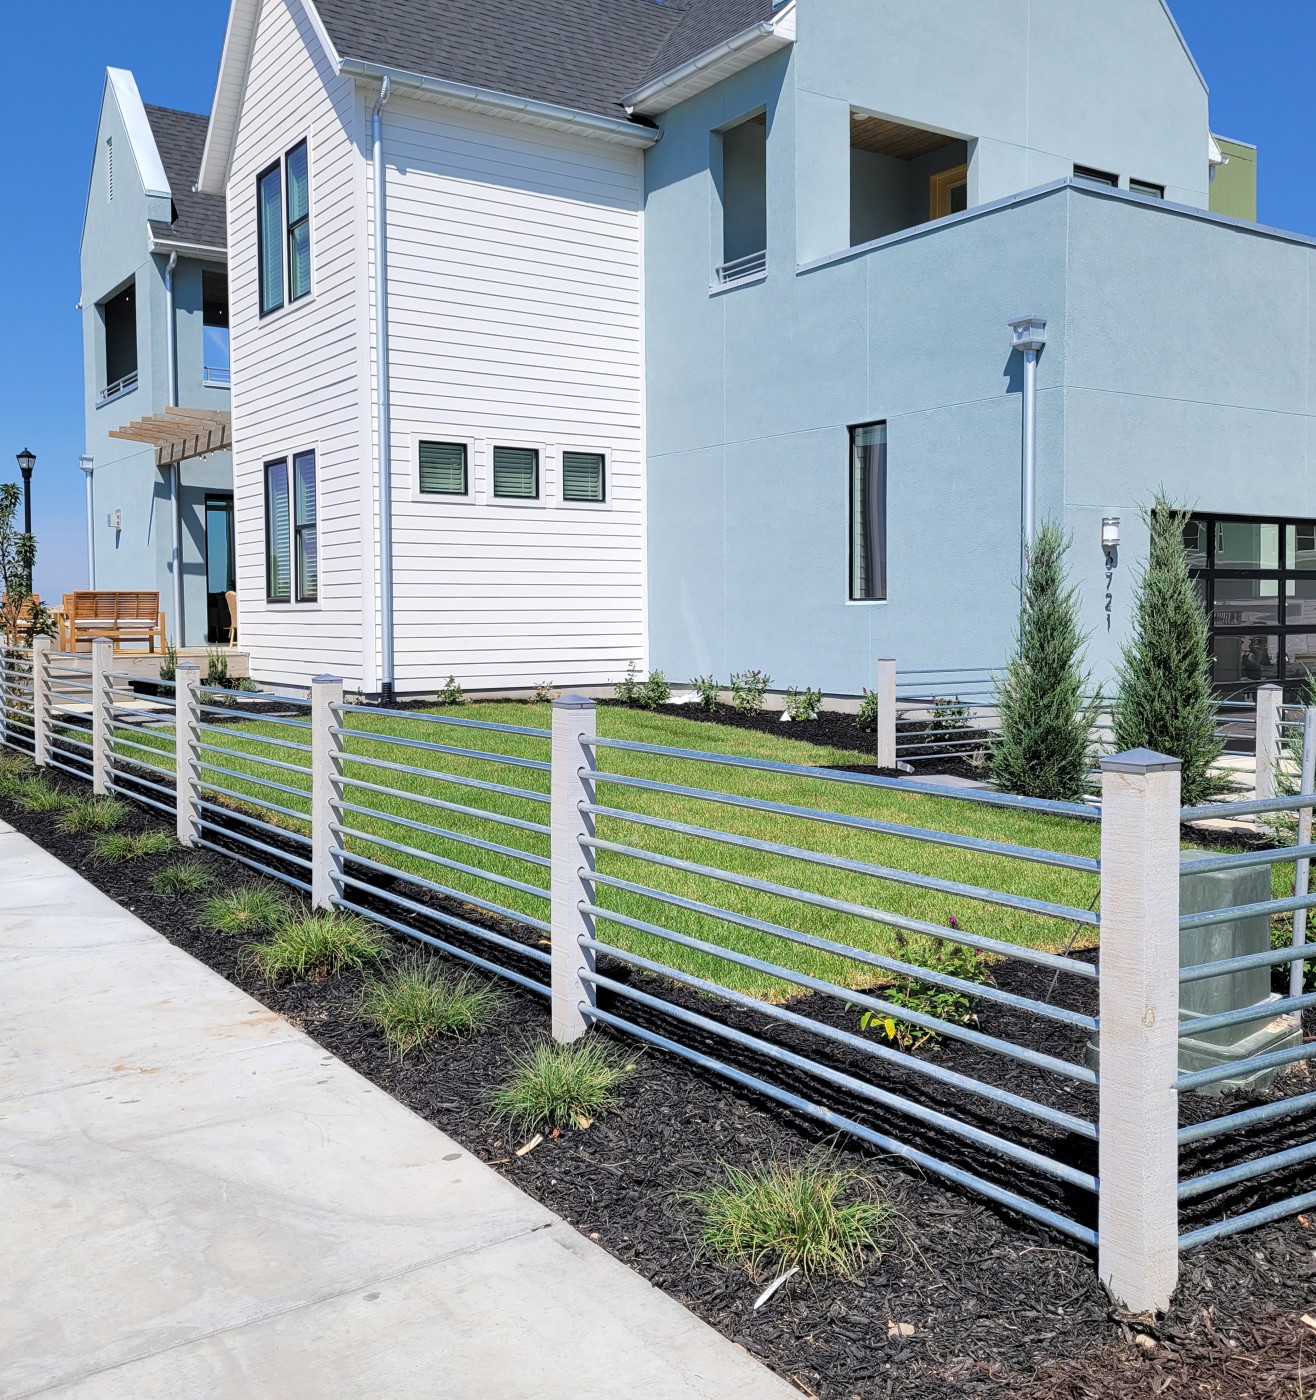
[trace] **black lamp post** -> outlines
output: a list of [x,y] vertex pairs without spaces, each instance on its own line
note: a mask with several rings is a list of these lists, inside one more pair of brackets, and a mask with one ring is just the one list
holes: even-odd
[[31,501],[31,480],[36,458],[29,450],[25,449],[16,455],[23,480],[24,506],[24,532],[30,536],[32,532]]

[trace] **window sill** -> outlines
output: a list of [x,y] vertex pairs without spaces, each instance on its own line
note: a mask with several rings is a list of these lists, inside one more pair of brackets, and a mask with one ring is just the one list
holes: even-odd
[[317,295],[313,292],[291,302],[286,302],[282,305],[271,310],[259,312],[258,324],[263,326],[274,323],[291,313],[302,310],[314,304]]

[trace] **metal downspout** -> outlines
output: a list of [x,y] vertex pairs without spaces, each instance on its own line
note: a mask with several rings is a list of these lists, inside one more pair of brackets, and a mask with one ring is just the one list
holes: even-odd
[[392,704],[395,694],[391,441],[391,406],[388,334],[386,221],[386,175],[383,156],[382,111],[391,94],[391,79],[385,74],[372,114],[376,341],[379,525],[380,575],[380,693],[382,704]]
[[[174,644],[181,648],[185,643],[183,600],[181,490],[181,463],[174,463],[169,470],[170,509],[171,517],[171,561],[174,619]],[[176,306],[174,276],[178,256],[176,251],[170,254],[165,277],[167,300],[167,358],[169,406],[178,407],[178,383],[176,341]]]
[[80,466],[84,473],[86,493],[86,512],[88,583],[89,589],[95,590],[95,540],[94,517],[94,489],[93,485],[94,457],[85,454],[80,457]]
[[1021,586],[1026,581],[1028,560],[1034,543],[1036,531],[1036,435],[1037,413],[1037,371],[1039,356],[1046,343],[1046,319],[1030,315],[1010,322],[1014,346],[1023,356],[1021,472],[1020,573]]

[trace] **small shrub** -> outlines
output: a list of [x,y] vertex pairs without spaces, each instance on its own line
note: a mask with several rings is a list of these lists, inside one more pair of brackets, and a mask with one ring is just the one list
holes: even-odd
[[[983,983],[989,979],[984,960],[973,948],[925,935],[900,934],[896,935],[899,949],[895,955],[900,961],[966,982]],[[974,1020],[972,999],[967,992],[909,976],[903,976],[877,994],[882,1000],[912,1011],[958,1025],[968,1024]],[[912,1050],[940,1038],[936,1031],[872,1010],[866,1010],[860,1018],[863,1029],[877,1028],[902,1050]],[[952,915],[950,927],[958,927],[958,921]]]
[[176,839],[167,832],[160,830],[147,830],[133,833],[119,832],[108,832],[97,837],[93,847],[92,862],[101,866],[112,866],[173,852],[178,849]]
[[270,884],[252,883],[214,896],[207,901],[200,912],[200,923],[210,930],[232,935],[252,935],[272,932],[290,913],[290,901],[282,890]]
[[249,945],[246,951],[251,964],[271,983],[281,976],[317,981],[347,971],[361,971],[384,960],[390,949],[381,931],[367,920],[356,915],[318,910],[284,918],[265,941]]
[[880,706],[878,693],[865,688],[861,702],[856,716],[856,722],[859,728],[866,732],[874,732],[878,729]]
[[764,1270],[774,1276],[794,1267],[807,1277],[823,1274],[852,1275],[867,1256],[879,1253],[885,1241],[891,1208],[874,1196],[870,1182],[858,1173],[820,1160],[797,1167],[777,1162],[749,1169],[726,1166],[725,1179],[691,1198],[701,1219],[701,1236],[704,1246],[716,1255],[742,1264],[752,1275]]
[[670,685],[661,670],[654,670],[640,688],[640,694],[637,702],[640,708],[654,710],[669,702],[671,694]]
[[961,702],[958,698],[939,698],[934,699],[933,712],[928,725],[928,732],[930,737],[948,740],[962,739],[971,728],[971,712],[969,706]]
[[114,796],[96,797],[79,794],[65,798],[62,811],[56,822],[57,828],[65,834],[82,834],[113,831],[127,819],[130,809],[126,802]]
[[159,671],[160,680],[168,682],[176,682],[178,661],[178,649],[174,642],[166,641],[163,648]]
[[691,684],[696,693],[698,708],[710,713],[716,712],[719,703],[720,685],[711,674],[707,676],[693,678]]
[[632,661],[628,665],[626,673],[622,681],[618,682],[614,688],[614,697],[617,702],[631,706],[638,704],[643,683],[638,678],[636,663]]
[[412,1050],[423,1048],[441,1036],[468,1036],[486,1027],[505,1003],[500,988],[468,971],[454,978],[436,960],[422,956],[413,957],[367,985],[362,1002],[362,1016],[381,1030],[400,1061]]
[[236,681],[233,688],[237,691],[244,693],[257,694],[261,693],[261,687],[259,683],[249,676],[244,676]]
[[785,710],[791,722],[804,722],[816,720],[820,711],[822,695],[818,689],[797,690],[794,686],[787,690],[785,698]]
[[461,686],[457,681],[454,675],[450,674],[445,685],[437,694],[437,704],[441,706],[454,706],[464,704],[465,694]]
[[530,703],[537,704],[543,704],[550,703],[559,697],[559,692],[552,681],[542,681],[535,686],[530,697]]
[[222,688],[229,688],[228,653],[221,648],[210,648],[207,652],[207,670],[204,682],[206,686]]
[[211,871],[199,860],[194,857],[185,857],[152,874],[148,882],[153,893],[167,897],[176,897],[202,893],[214,886],[215,878]]
[[36,813],[48,813],[61,810],[68,801],[67,795],[42,774],[36,773],[17,781],[9,795],[12,801],[24,811]]
[[618,1087],[629,1070],[611,1047],[589,1036],[567,1045],[541,1040],[513,1056],[514,1071],[508,1082],[494,1092],[492,1101],[495,1117],[507,1121],[516,1131],[529,1132],[539,1128],[560,1128],[595,1117],[619,1104]]
[[731,677],[732,704],[737,711],[746,715],[756,715],[762,712],[766,694],[772,683],[771,677],[757,668],[738,673],[733,673]]

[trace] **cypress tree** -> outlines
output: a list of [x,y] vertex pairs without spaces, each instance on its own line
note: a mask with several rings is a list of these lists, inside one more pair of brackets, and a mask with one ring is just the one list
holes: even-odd
[[1223,753],[1224,743],[1219,735],[1206,614],[1192,582],[1182,536],[1188,513],[1158,494],[1149,513],[1144,511],[1150,530],[1149,555],[1136,580],[1133,631],[1124,645],[1118,672],[1119,689],[1113,708],[1114,743],[1117,751],[1143,747],[1181,759],[1182,767],[1182,801],[1189,806],[1208,800],[1227,786],[1223,777],[1210,771]]
[[1082,797],[1090,767],[1091,727],[1099,700],[1086,697],[1090,678],[1082,665],[1087,641],[1079,625],[1077,590],[1068,584],[1066,561],[1069,539],[1057,523],[1045,523],[1028,553],[1014,648],[998,687],[1000,728],[991,751],[991,772],[998,788],[1026,796],[1069,801]]

